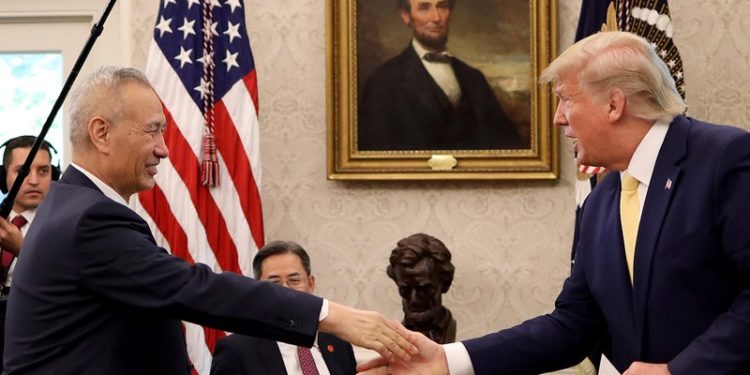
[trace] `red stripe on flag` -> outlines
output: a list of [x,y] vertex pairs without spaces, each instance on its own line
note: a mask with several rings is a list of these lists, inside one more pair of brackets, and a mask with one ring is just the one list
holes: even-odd
[[214,107],[216,123],[224,124],[215,128],[217,148],[221,154],[238,193],[240,202],[244,215],[248,221],[252,235],[257,247],[261,248],[264,243],[264,238],[262,218],[262,211],[260,195],[256,182],[252,173],[251,164],[244,150],[242,142],[236,128],[232,125],[232,120],[223,101],[218,101]]
[[167,146],[170,151],[169,158],[178,174],[185,184],[202,225],[205,229],[208,242],[222,270],[241,273],[238,260],[237,249],[231,237],[224,218],[207,188],[199,184],[199,162],[197,157],[191,149],[168,109],[164,106],[164,113],[167,119],[167,130],[164,135]]
[[217,341],[222,339],[227,336],[224,331],[211,328],[207,327],[202,327],[204,328],[205,340],[208,347],[211,353],[214,352]]
[[256,69],[252,69],[248,74],[243,77],[243,82],[249,93],[255,106],[256,114],[259,114],[259,103],[257,87],[257,80]]
[[172,254],[177,256],[192,264],[196,263],[188,251],[188,242],[187,237],[183,229],[175,217],[168,204],[166,197],[160,187],[157,185],[151,189],[143,191],[137,195],[142,206],[154,222],[156,226],[163,235],[168,243]]

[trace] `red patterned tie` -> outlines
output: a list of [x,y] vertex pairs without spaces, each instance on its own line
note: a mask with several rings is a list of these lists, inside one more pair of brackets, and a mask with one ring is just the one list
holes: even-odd
[[298,347],[297,350],[298,357],[303,375],[319,375],[318,371],[311,353],[310,349],[302,347]]
[[[11,252],[6,250],[2,252],[2,258],[1,263],[3,280],[0,286],[4,285],[4,284],[7,279],[7,274],[9,270],[13,260],[15,257]],[[11,223],[20,229],[28,223],[24,216],[18,215],[13,219],[12,218]]]

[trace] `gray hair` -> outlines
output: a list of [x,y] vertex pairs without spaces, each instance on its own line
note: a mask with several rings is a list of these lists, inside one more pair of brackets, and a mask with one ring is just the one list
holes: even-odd
[[557,82],[563,75],[577,74],[582,88],[586,88],[589,93],[601,93],[606,96],[614,89],[622,90],[629,104],[630,113],[636,117],[648,120],[671,122],[674,117],[685,112],[687,106],[677,90],[669,69],[646,39],[628,32],[599,32],[579,41],[565,51],[548,66],[540,76],[540,83]]
[[291,253],[299,257],[308,276],[312,275],[311,270],[311,263],[309,255],[301,245],[293,241],[287,241],[277,240],[268,243],[260,249],[253,259],[253,271],[255,278],[259,279],[262,275],[262,265],[265,260],[270,257],[276,255]]
[[[78,85],[71,95],[70,102],[70,131],[69,138],[74,148],[86,144],[88,140],[87,126],[91,118],[96,115],[97,106],[102,105],[101,99],[117,99],[121,87],[128,83],[136,83],[151,87],[147,77],[137,69],[124,67],[106,66],[98,69]],[[118,99],[111,102],[117,103]]]

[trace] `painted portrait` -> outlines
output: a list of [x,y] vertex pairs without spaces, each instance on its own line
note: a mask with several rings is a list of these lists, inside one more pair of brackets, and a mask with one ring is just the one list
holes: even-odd
[[536,83],[536,78],[556,55],[556,0],[327,0],[327,56],[328,178],[357,180],[444,179],[555,179],[558,171],[557,133],[552,126],[554,103],[549,87]]
[[405,150],[530,149],[530,73],[528,1],[488,0],[367,0],[358,2],[358,92],[358,149],[364,151]]

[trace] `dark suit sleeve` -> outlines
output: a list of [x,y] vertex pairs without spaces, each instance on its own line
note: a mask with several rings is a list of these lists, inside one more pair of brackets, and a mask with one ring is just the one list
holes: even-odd
[[555,303],[555,309],[552,313],[529,320],[515,327],[463,342],[468,351],[476,375],[495,374],[532,374],[548,372],[575,365],[581,361],[592,348],[604,330],[605,325],[603,316],[589,290],[585,275],[581,266],[574,266],[571,276],[565,281],[563,288]]
[[727,311],[716,318],[709,328],[669,363],[670,371],[674,374],[710,374],[750,373],[750,134],[744,133],[732,140],[722,152],[718,166],[705,177],[714,179],[713,199],[716,209],[713,225],[719,232],[724,253],[716,256],[726,259],[734,273],[738,295]]
[[226,338],[219,341],[216,346],[213,356],[211,367],[210,375],[251,375],[249,374],[244,374],[240,366],[242,362],[242,353],[238,352],[235,348],[228,344]]
[[80,298],[98,298],[162,315],[224,330],[308,346],[313,343],[317,329],[322,300],[314,296],[227,272],[218,274],[202,264],[191,265],[156,246],[146,223],[129,208],[110,202],[102,202],[91,206],[81,217],[76,226],[75,247],[77,263],[84,287],[91,291],[92,296]]

